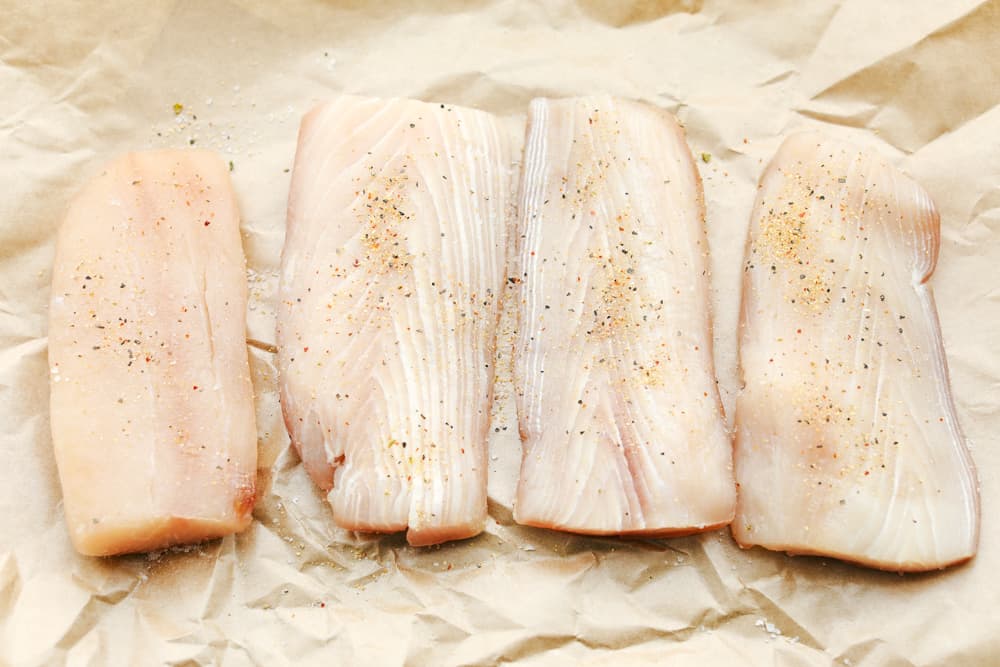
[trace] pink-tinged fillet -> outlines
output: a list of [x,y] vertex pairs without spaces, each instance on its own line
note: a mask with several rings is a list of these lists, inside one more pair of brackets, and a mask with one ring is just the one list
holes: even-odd
[[713,364],[705,213],[701,181],[681,129],[670,113],[642,104],[604,96],[556,100],[538,99],[531,104],[521,194],[519,335],[515,355],[515,379],[523,455],[514,516],[519,523],[587,534],[666,536],[692,533],[724,526],[733,518],[735,495],[730,441],[717,388]]
[[474,110],[402,99],[387,100],[342,96],[307,113],[301,126],[289,201],[287,234],[282,259],[277,337],[280,393],[285,420],[292,441],[313,481],[326,492],[337,524],[346,529],[375,532],[407,531],[408,543],[420,546],[477,535],[486,520],[487,436],[491,404],[498,300],[503,285],[513,158],[507,137],[493,116]]
[[250,523],[254,503],[257,448],[252,390],[245,339],[246,279],[237,205],[225,164],[210,152],[165,150],[127,154],[111,163],[73,202],[58,235],[49,318],[49,347],[52,434],[70,537],[80,554],[101,556],[149,550],[219,537],[240,531]]
[[788,137],[762,176],[750,225],[744,284],[740,355],[744,388],[737,402],[736,469],[740,499],[731,532],[741,545],[834,557],[876,568],[901,572],[931,570],[968,560],[976,553],[980,506],[975,470],[954,410],[938,320],[929,281],[938,257],[940,218],[926,191],[876,154],[811,132]]

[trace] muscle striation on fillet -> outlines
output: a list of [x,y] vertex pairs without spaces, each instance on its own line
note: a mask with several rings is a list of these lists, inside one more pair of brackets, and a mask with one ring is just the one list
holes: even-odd
[[327,493],[338,526],[359,531],[390,532],[405,530],[411,544],[422,545],[473,536],[482,530],[486,515],[486,449],[491,400],[498,300],[504,277],[513,156],[508,137],[494,116],[471,109],[399,99],[388,100],[343,96],[310,112],[303,120],[294,169],[282,263],[277,336],[281,399],[288,432],[311,477]]
[[669,114],[646,105],[604,96],[555,100],[539,99],[531,104],[520,199],[519,336],[515,344],[515,377],[523,457],[514,516],[519,523],[589,534],[671,535],[695,532],[724,525],[732,519],[735,499],[730,438],[724,423],[713,366],[705,212],[700,178],[679,125]]
[[831,556],[886,570],[916,571],[940,568],[973,557],[978,537],[978,487],[972,461],[955,414],[935,306],[928,282],[938,257],[940,217],[925,190],[877,155],[811,132],[788,138],[764,173],[751,221],[745,270],[740,355],[744,388],[737,402],[736,469],[740,500],[732,531],[740,545]]

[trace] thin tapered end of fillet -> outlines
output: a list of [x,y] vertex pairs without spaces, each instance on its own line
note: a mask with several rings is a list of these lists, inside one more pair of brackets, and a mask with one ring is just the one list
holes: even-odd
[[430,525],[426,527],[410,527],[407,531],[406,537],[409,544],[416,547],[429,546],[446,542],[470,538],[479,535],[485,527],[486,515],[485,510],[480,518],[450,525]]
[[799,542],[786,544],[775,543],[766,545],[744,542],[733,532],[734,538],[740,548],[747,550],[759,546],[771,551],[784,552],[790,556],[805,556],[834,558],[855,565],[872,569],[903,574],[915,574],[940,570],[966,563],[975,556],[975,547],[963,554],[956,554],[951,559],[939,558],[932,562],[925,559],[911,560],[896,558],[869,558],[859,554],[854,550],[847,549],[840,551],[828,548],[811,548]]
[[75,549],[82,555],[101,557],[152,551],[173,546],[194,544],[243,531],[252,522],[252,512],[240,513],[234,521],[225,521],[175,516],[150,519],[129,523],[115,523],[86,530],[71,531],[70,536]]
[[467,108],[402,99],[380,99],[344,95],[313,109],[302,120],[289,199],[287,234],[283,249],[277,334],[279,382],[286,427],[309,475],[327,494],[337,526],[350,530],[385,533],[406,530],[410,544],[425,545],[472,536],[482,530],[486,513],[487,432],[492,396],[495,334],[504,279],[514,158],[507,133],[493,115]]
[[691,525],[680,527],[656,528],[642,528],[634,530],[624,530],[617,528],[610,528],[593,527],[576,523],[559,524],[544,518],[535,518],[518,512],[515,507],[514,516],[515,522],[522,525],[583,535],[599,537],[627,537],[656,539],[657,538],[671,538],[682,537],[715,530],[722,528],[730,524],[732,520],[732,514],[714,523]]
[[668,112],[641,103],[604,96],[533,100],[530,110],[520,200],[519,332],[515,355],[515,380],[523,455],[515,509],[517,523],[584,534],[664,536],[687,534],[726,525],[733,517],[735,500],[730,437],[725,425],[714,372],[704,203],[700,178],[680,126]]
[[904,572],[931,570],[966,561],[976,553],[979,525],[979,495],[975,469],[955,412],[935,305],[928,282],[937,261],[940,219],[928,193],[877,154],[815,133],[803,133],[788,138],[764,172],[750,225],[743,298],[740,359],[744,387],[737,401],[735,458],[739,500],[732,531],[739,544],[803,554],[830,556],[876,568]]
[[[367,521],[359,519],[369,513],[335,511],[334,520],[338,527],[346,530],[367,533],[376,533],[391,534],[405,531],[408,544],[415,547],[429,546],[474,537],[482,532],[485,526],[487,513],[484,506],[478,516],[474,516],[475,508],[469,507],[469,512],[464,514],[459,521],[444,523],[434,519],[421,521],[417,520],[392,523],[383,520]],[[336,509],[336,495],[328,498]]]
[[254,502],[256,467],[256,429],[245,335],[246,279],[237,205],[225,164],[212,152],[163,150],[127,154],[110,163],[75,199],[58,234],[50,308],[49,347],[52,434],[70,536],[76,548],[85,555],[112,555],[203,541],[243,530],[250,522]]

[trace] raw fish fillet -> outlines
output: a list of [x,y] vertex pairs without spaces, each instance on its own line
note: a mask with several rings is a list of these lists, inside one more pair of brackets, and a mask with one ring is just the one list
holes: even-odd
[[86,555],[106,555],[155,549],[239,532],[249,524],[254,501],[257,447],[254,408],[245,337],[246,277],[237,206],[226,166],[211,152],[166,150],[127,154],[112,163],[75,199],[59,232],[53,275],[49,328],[52,433],[70,536],[77,550]]
[[513,158],[507,136],[492,115],[474,110],[402,99],[385,100],[343,96],[306,114],[301,127],[289,202],[287,235],[283,252],[277,332],[281,398],[287,428],[310,476],[327,494],[337,525],[347,529],[378,532],[407,531],[410,544],[427,545],[479,534],[486,519],[487,434],[492,396],[498,296],[503,285]]
[[643,104],[603,97],[554,100],[538,99],[531,104],[521,197],[519,338],[515,356],[515,377],[523,456],[515,510],[518,523],[588,534],[676,535],[711,529],[731,522],[735,500],[730,437],[724,422],[713,366],[705,212],[700,178],[680,127],[670,114]]
[[926,191],[879,156],[817,134],[795,134],[785,142],[763,175],[751,223],[745,272],[740,357],[745,386],[737,402],[738,433],[735,458],[739,493],[738,512],[731,531],[742,546],[760,545],[770,549],[831,556],[886,570],[919,572],[971,559],[976,551],[979,507],[976,475],[954,410],[936,311],[928,281],[937,262],[940,218]]

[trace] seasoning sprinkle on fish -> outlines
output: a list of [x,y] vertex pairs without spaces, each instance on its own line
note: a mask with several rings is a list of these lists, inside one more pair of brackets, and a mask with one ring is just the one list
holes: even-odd
[[523,524],[589,534],[678,535],[716,528],[732,520],[735,500],[730,437],[725,426],[714,371],[709,305],[708,250],[701,180],[680,126],[667,112],[642,104],[603,96],[557,100],[539,99],[531,104],[520,205],[519,337],[516,343],[515,378],[523,456],[514,517]]
[[49,328],[52,433],[70,536],[77,550],[88,556],[151,550],[218,537],[242,530],[250,523],[255,491],[257,444],[252,390],[245,337],[247,290],[237,204],[225,164],[211,152],[162,150],[128,154],[111,163],[74,201],[59,232],[53,275]]
[[411,545],[426,545],[476,535],[486,520],[487,435],[491,406],[498,300],[504,277],[513,158],[509,139],[494,116],[474,110],[400,99],[385,100],[343,96],[310,112],[302,122],[289,202],[287,235],[283,252],[277,334],[281,398],[286,426],[310,476],[328,495],[337,525],[359,531],[390,532],[406,530]]
[[763,174],[751,222],[745,269],[740,356],[744,388],[738,399],[735,459],[740,500],[732,533],[743,547],[755,545],[795,553],[825,555],[891,571],[927,571],[968,560],[976,551],[979,521],[978,487],[973,463],[955,413],[939,326],[929,281],[938,258],[940,218],[926,191],[879,156],[812,132],[789,137]]

